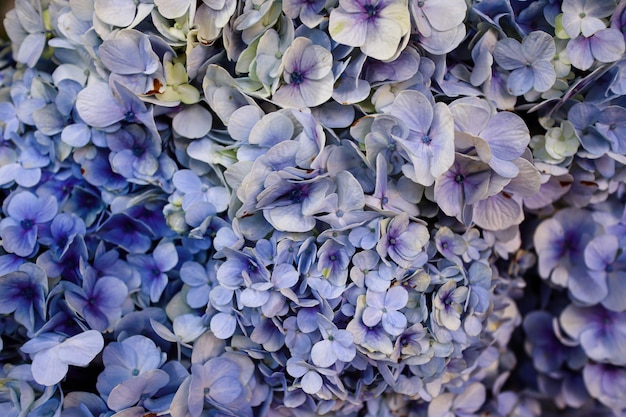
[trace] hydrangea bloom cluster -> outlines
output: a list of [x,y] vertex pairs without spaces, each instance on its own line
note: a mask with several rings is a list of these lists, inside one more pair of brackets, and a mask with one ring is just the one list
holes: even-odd
[[0,409],[3,416],[115,417],[300,416],[623,416],[626,411],[626,107],[626,0],[201,0],[18,0],[3,22],[10,39],[0,47]]

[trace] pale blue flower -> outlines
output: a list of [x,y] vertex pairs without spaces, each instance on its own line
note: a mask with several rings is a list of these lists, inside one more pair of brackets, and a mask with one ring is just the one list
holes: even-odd
[[556,72],[551,62],[556,52],[556,48],[553,38],[547,33],[540,31],[534,31],[527,35],[523,40],[521,44],[513,38],[504,38],[498,42],[493,53],[494,58],[501,67],[511,72],[508,78],[507,86],[510,93],[517,96],[522,95],[533,89],[540,92],[548,91],[556,80]]
[[563,12],[562,21],[563,29],[572,40],[581,34],[585,37],[589,37],[598,31],[606,28],[606,24],[602,19],[611,15],[615,8],[615,2],[604,0],[597,1],[579,0],[564,0],[561,8]]
[[407,135],[394,138],[403,148],[411,162],[413,166],[403,167],[403,172],[411,179],[419,184],[426,186],[432,185],[437,177],[447,171],[454,161],[454,122],[449,108],[444,103],[438,103],[433,106],[424,94],[413,91],[404,91],[399,93],[390,108],[389,113],[405,123],[408,129]]
[[337,360],[348,363],[356,356],[356,349],[353,342],[353,336],[348,330],[340,330],[324,316],[318,315],[319,328],[324,339],[314,344],[311,350],[311,359],[314,364],[320,367],[325,368],[332,366]]
[[407,320],[403,313],[398,310],[406,307],[408,300],[408,292],[401,286],[394,286],[383,292],[377,292],[370,290],[367,291],[365,300],[366,306],[363,312],[362,320],[365,325],[372,327],[376,325],[380,322],[386,332],[393,336],[398,336],[404,331],[407,324]]
[[311,40],[303,37],[297,37],[285,52],[282,59],[282,63],[284,70],[282,76],[285,84],[279,87],[272,97],[273,101],[283,107],[291,107],[300,108],[317,106],[327,101],[332,95],[334,77],[332,71],[332,54],[322,46],[314,44]]

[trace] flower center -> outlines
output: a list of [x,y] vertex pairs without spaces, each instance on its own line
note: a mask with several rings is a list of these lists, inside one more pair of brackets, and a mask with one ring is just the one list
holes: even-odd
[[422,138],[422,142],[425,144],[429,144],[433,141],[432,140],[428,135],[424,135]]
[[33,288],[29,286],[24,288],[21,291],[21,296],[25,299],[30,300],[34,298],[35,292]]
[[464,181],[465,177],[465,176],[461,174],[457,174],[455,177],[455,181],[458,183],[462,183]]
[[364,8],[368,18],[376,17],[376,16],[378,13],[379,9],[378,5],[367,4]]
[[34,222],[30,219],[23,219],[20,223],[21,227],[26,230],[30,230],[34,226]]
[[128,110],[125,114],[124,116],[124,120],[127,122],[131,123],[135,121],[136,119],[135,114],[132,110]]
[[132,148],[132,152],[135,157],[139,157],[144,153],[144,149],[138,146],[136,146]]
[[290,77],[290,83],[295,84],[300,84],[303,82],[304,78],[302,73],[298,71],[296,71],[292,73]]

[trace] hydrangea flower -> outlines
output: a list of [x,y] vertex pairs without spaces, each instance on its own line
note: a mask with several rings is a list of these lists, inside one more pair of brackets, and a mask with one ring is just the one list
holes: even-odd
[[585,37],[589,37],[598,31],[606,28],[606,23],[601,19],[611,15],[615,8],[615,3],[608,1],[603,1],[591,2],[584,0],[565,0],[561,8],[563,12],[562,19],[563,28],[569,37],[573,39],[577,37],[581,34]]
[[408,131],[406,136],[395,138],[407,154],[413,165],[402,169],[407,176],[419,184],[426,186],[432,185],[436,177],[446,172],[453,162],[454,158],[454,123],[451,112],[444,103],[436,103],[433,107],[427,97],[418,92],[406,91],[398,94],[389,109],[389,113],[401,120],[407,125]]
[[0,235],[4,249],[9,252],[24,257],[28,257],[34,250],[37,244],[38,230],[53,219],[57,213],[58,209],[57,202],[55,198],[51,196],[45,197],[38,197],[29,192],[25,191],[13,196],[6,208],[6,213],[10,216],[0,221]]
[[403,47],[403,37],[409,33],[410,25],[407,2],[400,0],[381,1],[377,0],[339,0],[339,6],[331,11],[329,23],[329,32],[333,39],[339,43],[360,48],[364,54],[373,58],[385,61],[397,55],[399,48]]
[[581,345],[587,355],[595,361],[617,365],[623,365],[625,361],[623,349],[626,332],[623,312],[614,312],[607,310],[601,306],[587,307],[578,307],[570,304],[560,315],[560,323],[566,333]]
[[226,413],[244,416],[251,416],[249,393],[250,388],[249,384],[254,372],[254,366],[251,360],[240,354],[225,354],[219,357],[213,358],[202,364],[193,364],[191,370],[191,379],[189,383],[188,404],[189,414],[194,417],[200,416],[206,404]]
[[517,96],[522,95],[533,89],[540,92],[544,92],[550,89],[556,80],[556,72],[551,62],[556,52],[554,41],[550,35],[541,31],[535,31],[528,34],[521,43],[511,38],[502,39],[497,43],[493,54],[496,61],[502,68],[511,71],[507,83],[508,91],[512,94]]
[[332,54],[322,46],[314,44],[311,40],[303,37],[297,37],[285,52],[282,58],[284,84],[277,89],[271,99],[283,107],[315,107],[325,102],[331,97],[334,79],[332,71]]
[[12,313],[16,321],[26,327],[29,332],[35,332],[35,325],[45,319],[46,315],[46,302],[45,298],[48,292],[48,284],[46,275],[43,269],[32,263],[23,263],[16,270],[8,273],[0,277],[0,298],[1,302],[0,313],[4,314],[8,314]]
[[149,296],[151,302],[157,302],[160,298],[167,285],[168,277],[166,273],[175,267],[178,262],[178,254],[174,245],[170,242],[163,242],[156,247],[151,255],[131,254],[127,259],[130,264],[136,267],[141,277],[142,284],[141,288],[143,293]]
[[67,375],[69,365],[86,367],[104,347],[104,340],[100,332],[93,330],[89,330],[68,338],[54,333],[42,333],[37,337],[30,340],[22,346],[21,350],[33,356],[32,368],[33,378],[39,383],[46,386],[52,386],[60,382]]

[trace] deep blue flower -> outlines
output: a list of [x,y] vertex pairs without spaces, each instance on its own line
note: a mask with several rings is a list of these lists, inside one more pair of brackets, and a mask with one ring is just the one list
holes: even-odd
[[46,296],[48,292],[48,285],[46,273],[40,267],[30,263],[24,263],[14,271],[0,277],[0,313],[5,314],[13,313],[16,321],[26,327],[29,332],[34,332],[36,324],[40,324],[46,317]]
[[83,274],[82,288],[71,289],[65,293],[65,298],[70,306],[82,316],[91,328],[102,332],[113,329],[122,316],[122,306],[128,294],[128,289],[124,283],[116,277],[110,276],[97,277],[97,271],[90,267],[86,267]]
[[127,251],[131,253],[144,253],[150,248],[152,241],[152,231],[144,224],[123,213],[117,213],[108,218],[99,228],[98,233],[104,240],[120,246]]
[[33,252],[37,243],[38,228],[54,219],[58,209],[55,197],[37,197],[29,192],[21,192],[12,197],[6,209],[7,213],[9,217],[4,219],[0,223],[0,235],[3,247],[9,252],[20,256],[27,257]]
[[161,297],[168,282],[168,277],[166,273],[173,269],[178,264],[178,254],[176,248],[172,242],[165,242],[160,244],[153,250],[152,255],[132,254],[127,257],[128,262],[132,265],[136,267],[141,278],[142,283],[141,288],[142,293],[148,296],[152,302],[157,302]]

